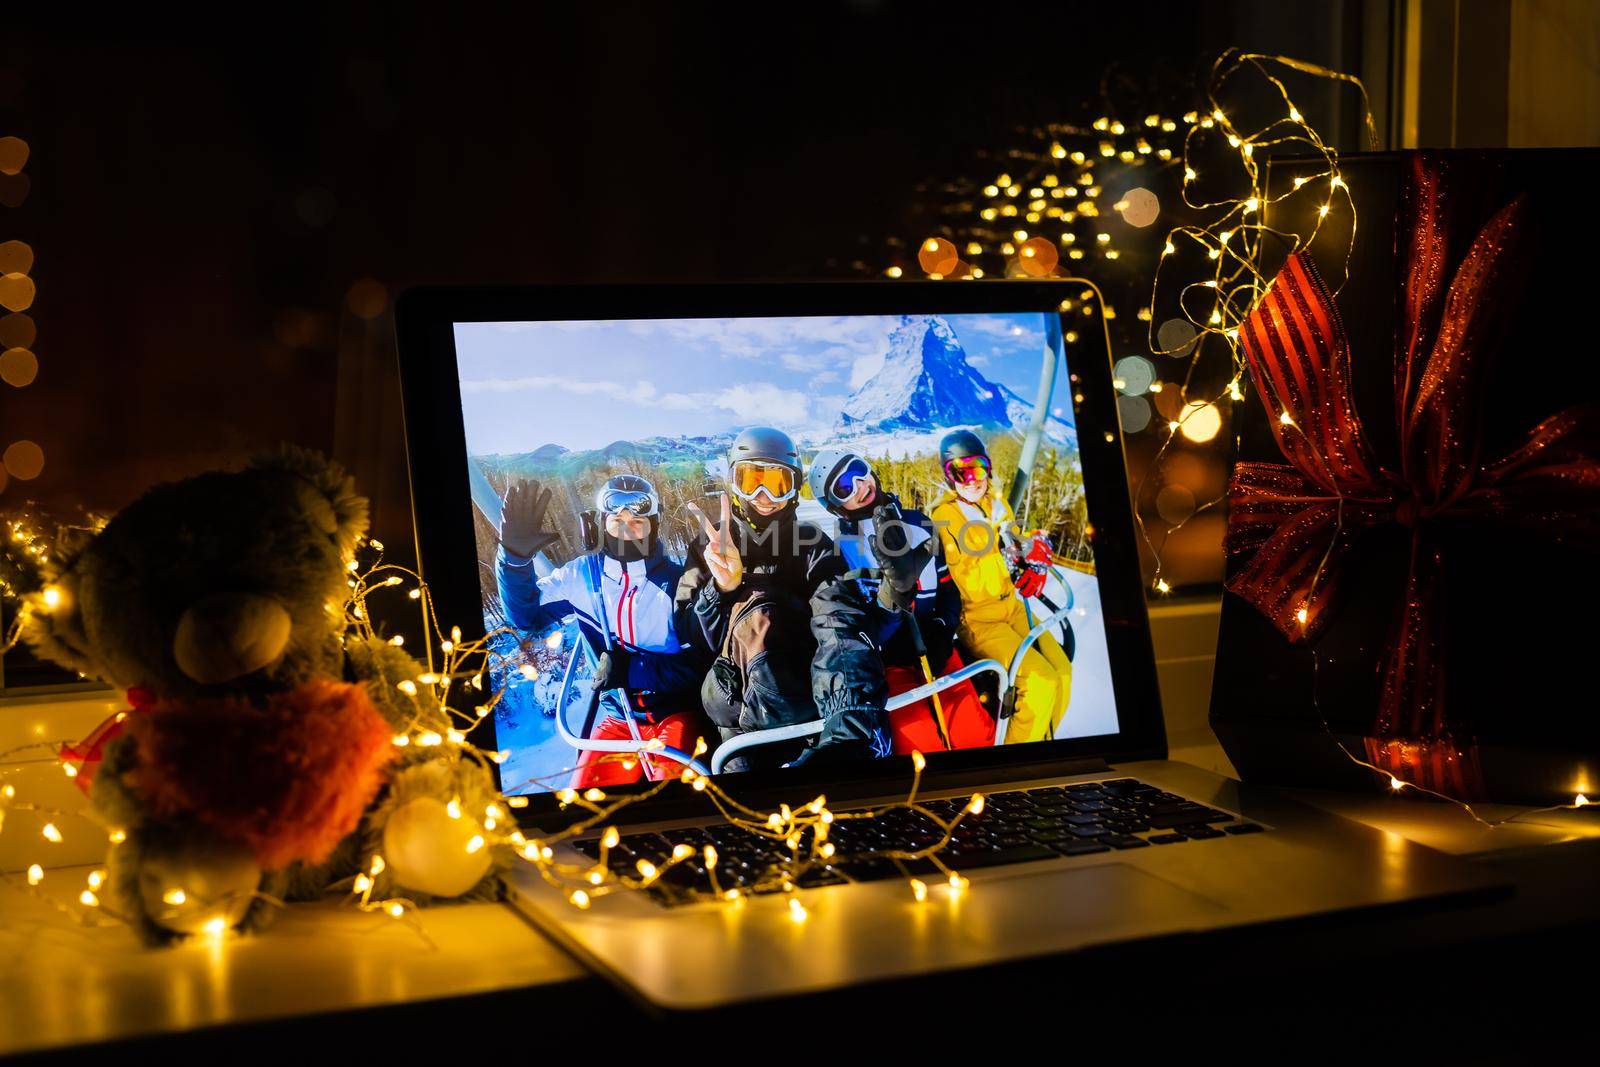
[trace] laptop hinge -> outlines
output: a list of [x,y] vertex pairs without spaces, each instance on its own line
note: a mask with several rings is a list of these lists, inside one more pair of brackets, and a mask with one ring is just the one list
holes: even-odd
[[[923,778],[923,794],[958,789],[993,791],[1005,789],[1009,783],[1111,771],[1110,765],[1098,756],[1020,764],[998,769],[993,767],[928,774]],[[676,795],[664,795],[645,803],[623,807],[607,824],[624,828],[639,824],[716,817],[717,813],[704,796],[686,790]],[[894,786],[878,781],[836,783],[826,789],[830,807],[839,808],[892,795]],[[738,801],[757,809],[775,808],[781,803],[795,803],[795,789],[780,785],[748,790],[733,789]],[[568,816],[546,812],[530,818],[543,832],[555,832],[567,825]]]

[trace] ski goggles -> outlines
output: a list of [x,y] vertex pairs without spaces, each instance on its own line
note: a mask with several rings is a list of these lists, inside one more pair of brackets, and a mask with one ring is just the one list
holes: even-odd
[[602,514],[611,515],[625,510],[630,512],[637,518],[647,518],[656,516],[660,508],[655,493],[638,490],[606,489],[601,492],[597,500],[597,508]]
[[989,477],[991,469],[990,461],[987,456],[981,455],[951,459],[944,464],[945,475],[953,484],[972,484]]
[[796,478],[794,470],[786,466],[755,461],[741,461],[732,467],[730,480],[732,489],[742,500],[752,500],[760,493],[764,493],[773,503],[785,503],[796,494]]
[[851,457],[834,476],[826,491],[827,496],[835,503],[840,503],[849,498],[855,491],[859,480],[873,474],[870,465],[861,457]]

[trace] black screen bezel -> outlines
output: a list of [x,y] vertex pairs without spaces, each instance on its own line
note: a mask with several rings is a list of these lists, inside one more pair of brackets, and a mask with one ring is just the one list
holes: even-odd
[[[478,287],[418,287],[405,292],[396,305],[397,339],[414,526],[420,571],[426,577],[440,622],[460,625],[466,640],[482,637],[484,627],[455,344],[454,324],[464,322],[1053,312],[1083,289],[1080,282],[1010,280],[986,282],[828,282],[779,284]],[[1114,734],[927,755],[926,786],[984,771],[993,782],[1039,776],[1064,763],[1090,757],[1111,761],[1165,758],[1166,742],[1111,371],[1112,354],[1104,350],[1103,333],[1076,316],[1062,330],[1078,329],[1082,339],[1069,352],[1069,380],[1056,384],[1075,400],[1080,453],[1120,729]],[[858,765],[720,775],[719,784],[756,796],[826,788],[866,795],[879,787],[900,789],[911,773],[909,757],[888,757]],[[553,793],[534,793],[520,814],[532,822],[558,807]],[[641,807],[644,811],[682,797],[676,785]]]

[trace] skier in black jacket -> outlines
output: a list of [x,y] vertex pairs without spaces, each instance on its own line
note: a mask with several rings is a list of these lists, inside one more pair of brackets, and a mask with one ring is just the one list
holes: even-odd
[[845,579],[846,563],[822,529],[796,517],[801,473],[799,453],[786,433],[766,426],[743,430],[730,448],[720,522],[701,516],[703,534],[693,542],[678,590],[679,633],[716,659],[701,688],[704,707],[725,740],[742,733],[822,719],[823,731],[809,744],[760,745],[727,764],[730,770],[886,753],[884,669],[866,623],[869,605],[856,582]]
[[[875,602],[867,617],[875,629],[869,630],[885,664],[888,694],[895,696],[962,669],[963,661],[953,647],[961,618],[961,601],[940,547],[939,536],[928,517],[918,510],[902,507],[897,497],[882,489],[869,460],[849,448],[829,448],[816,454],[807,477],[813,497],[838,519],[838,547],[848,566],[862,575],[862,594]],[[994,722],[969,680],[951,685],[935,699],[925,699],[888,713],[893,753],[990,746],[995,736]],[[881,587],[878,572],[893,567],[916,574],[911,603],[903,606]]]

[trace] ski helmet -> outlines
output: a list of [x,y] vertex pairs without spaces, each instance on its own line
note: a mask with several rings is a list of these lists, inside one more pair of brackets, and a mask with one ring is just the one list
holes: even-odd
[[[815,457],[808,471],[807,482],[813,496],[823,507],[836,514],[843,510],[829,492],[853,464],[858,468],[857,476],[870,475],[872,471],[870,464],[857,453],[846,449],[824,449]],[[845,491],[845,496],[854,489]]]
[[[758,426],[747,428],[739,434],[730,446],[727,455],[727,484],[734,502],[750,521],[764,524],[794,510],[802,474],[799,453],[790,436],[779,429]],[[758,484],[753,488],[740,488],[741,464],[757,467],[781,468],[789,472],[786,479],[781,473],[774,479],[765,479],[769,484]],[[786,505],[782,511],[765,516],[744,507],[758,493],[763,493],[776,503]]]
[[953,484],[948,469],[952,460],[982,457],[985,461],[989,458],[983,441],[973,432],[963,429],[949,432],[940,441],[940,467],[947,483]]
[[[624,474],[611,477],[597,489],[594,499],[594,509],[583,516],[585,543],[590,550],[599,549],[606,555],[624,562],[642,560],[654,553],[658,540],[660,505],[659,494],[648,480],[638,475]],[[648,532],[643,540],[624,540],[611,535],[605,528],[605,517],[624,510],[648,521]]]
[[638,475],[625,474],[612,477],[600,486],[596,493],[594,503],[596,511],[601,514],[610,514],[622,510],[631,510],[636,517],[649,518],[657,516],[660,510],[659,494],[648,480]]
[[783,431],[769,427],[756,426],[745,429],[735,439],[728,450],[727,459],[730,469],[736,463],[747,460],[755,460],[785,465],[793,469],[798,477],[800,473],[800,456],[792,439]]

